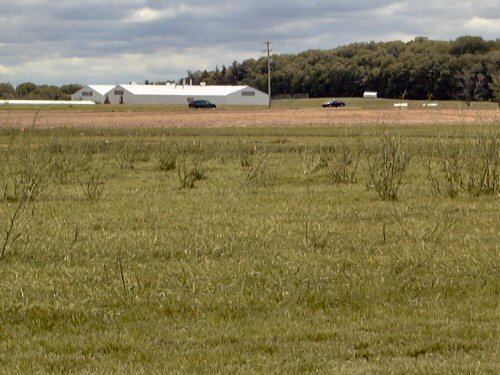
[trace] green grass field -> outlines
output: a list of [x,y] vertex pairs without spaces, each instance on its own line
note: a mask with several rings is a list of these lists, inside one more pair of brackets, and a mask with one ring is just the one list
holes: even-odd
[[[350,98],[339,98],[346,103],[345,109],[387,109],[394,108],[394,103],[408,103],[410,109],[426,109],[422,104],[433,103],[438,103],[440,109],[463,109],[468,108],[465,102],[461,101],[442,101],[430,100],[432,101],[416,100],[388,99],[380,98],[376,99]],[[320,98],[318,99],[285,99],[273,101],[273,108],[318,108],[329,99]],[[497,103],[487,102],[472,102],[470,108],[475,109],[494,109],[498,107]]]
[[[111,112],[154,112],[177,111],[184,111],[188,110],[187,105],[133,105],[129,104],[119,105],[111,105],[97,104],[99,105],[81,106],[75,106],[67,105],[63,106],[47,105],[0,105],[0,110],[16,111],[23,110],[41,110],[45,111],[50,110],[58,111]],[[338,98],[346,102],[346,106],[344,109],[387,109],[393,108],[393,103],[408,103],[410,109],[426,109],[421,104],[428,103],[438,103],[440,109],[463,109],[468,108],[465,102],[461,101],[435,101],[388,99]],[[273,100],[272,105],[272,109],[297,109],[320,108],[321,104],[330,99],[328,98],[316,98],[312,99],[285,99]],[[497,109],[499,104],[491,102],[472,102],[470,108],[475,109]],[[257,106],[219,106],[219,108],[229,110],[254,109],[267,110],[267,107]]]
[[[406,374],[496,374],[499,370],[500,211],[497,181],[500,164],[500,146],[496,143],[499,123],[492,126],[430,126],[279,129],[36,130],[22,133],[14,130],[0,130],[0,244],[3,255],[0,260],[0,372],[7,374]],[[398,165],[405,156],[411,157],[394,200],[383,200],[374,188],[369,168],[376,169],[375,180],[385,172],[377,168],[382,150],[393,150]],[[476,174],[485,162],[491,167],[491,191],[473,190]],[[448,194],[447,165],[462,178],[455,199]],[[351,183],[341,183],[334,177],[347,171]],[[433,179],[429,177],[428,165],[433,166]],[[432,189],[437,180],[443,190]]]

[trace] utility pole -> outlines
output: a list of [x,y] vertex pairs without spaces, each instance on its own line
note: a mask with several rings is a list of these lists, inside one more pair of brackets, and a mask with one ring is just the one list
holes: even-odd
[[271,41],[267,41],[263,43],[266,45],[266,50],[263,52],[267,52],[267,60],[268,80],[268,101],[269,99],[268,107],[271,108],[271,63],[270,52],[272,51],[271,47],[270,49]]

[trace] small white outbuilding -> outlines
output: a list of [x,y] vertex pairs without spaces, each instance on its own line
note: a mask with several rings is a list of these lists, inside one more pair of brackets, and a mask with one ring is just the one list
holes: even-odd
[[39,100],[0,100],[0,105],[60,105],[70,105],[68,106],[77,105],[95,105],[94,101],[67,101]]
[[104,103],[106,99],[106,95],[107,95],[114,89],[115,85],[86,85],[86,86],[74,93],[71,97],[71,101],[92,101],[98,104]]
[[228,86],[194,85],[178,85],[174,84],[166,85],[157,85],[123,84],[115,87],[108,95],[111,104],[160,104],[185,105],[194,100],[201,99],[205,99],[217,105],[248,105],[263,106],[268,105],[268,95],[263,92],[249,86]]
[[373,92],[368,91],[364,92],[363,97],[363,98],[368,99],[376,99],[377,97],[377,92]]

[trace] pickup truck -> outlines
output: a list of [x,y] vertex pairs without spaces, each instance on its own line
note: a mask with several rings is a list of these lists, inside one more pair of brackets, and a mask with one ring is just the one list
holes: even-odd
[[196,109],[201,108],[216,108],[216,105],[212,103],[207,100],[193,100],[195,101],[191,101],[188,105],[188,108],[192,108]]

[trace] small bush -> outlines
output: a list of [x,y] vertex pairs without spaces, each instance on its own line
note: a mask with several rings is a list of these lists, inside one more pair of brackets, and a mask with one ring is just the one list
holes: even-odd
[[485,194],[497,194],[500,190],[500,147],[497,135],[489,137],[481,135],[476,137],[466,149],[464,153],[465,159],[465,163],[467,170],[467,178],[465,184],[465,188],[470,195],[476,197]]
[[303,168],[303,174],[308,175],[313,174],[326,167],[328,164],[325,156],[321,150],[317,152],[313,152],[306,149],[302,154]]
[[256,151],[256,145],[249,145],[248,143],[240,141],[239,139],[237,153],[238,151],[238,160],[241,167],[246,168],[250,168],[252,165],[252,155],[254,155]]
[[15,201],[19,200],[21,196],[25,196],[27,200],[35,200],[48,186],[50,182],[50,175],[49,170],[53,160],[44,150],[38,147],[25,144],[18,151],[13,154],[8,163],[10,169],[9,173],[12,187],[10,195],[6,193],[7,187],[4,191],[4,195]]
[[355,183],[361,154],[361,148],[354,149],[353,147],[346,145],[342,145],[330,156],[330,175],[331,179],[334,184],[342,184]]
[[179,152],[179,148],[176,143],[172,143],[162,142],[159,146],[158,155],[158,159],[161,170],[166,171],[174,170],[176,166],[176,163]]
[[240,184],[240,189],[249,185],[250,184],[262,184],[263,180],[264,173],[267,167],[270,155],[269,153],[257,153],[253,158],[250,163],[250,168],[245,168],[247,169],[244,173],[243,179]]
[[195,182],[202,179],[205,176],[201,167],[201,162],[200,158],[194,157],[188,157],[185,153],[178,156],[176,163],[176,168],[178,173],[179,183],[179,189],[194,188],[195,186]]
[[431,184],[433,192],[437,194],[443,193],[452,198],[456,198],[459,194],[463,187],[464,171],[464,167],[463,146],[452,143],[453,142],[445,144],[440,140],[438,140],[435,154],[438,161],[429,160],[427,168],[428,172],[427,177]]
[[125,169],[133,169],[135,164],[138,162],[146,162],[150,160],[150,150],[147,144],[141,143],[127,143],[117,149],[116,159],[120,168]]
[[474,197],[487,194],[498,194],[500,191],[500,145],[496,135],[490,137],[482,135],[478,135],[472,141],[456,144],[452,141],[446,143],[438,139],[435,155],[428,163],[428,178],[434,193],[444,193],[451,198],[455,198],[462,192]]
[[406,146],[403,142],[400,136],[386,133],[381,136],[375,155],[368,156],[368,169],[370,180],[370,186],[375,189],[379,195],[383,200],[397,200],[398,191],[405,173],[409,165],[411,157],[406,150]]
[[80,182],[82,189],[84,195],[87,200],[92,201],[98,201],[102,197],[108,177],[107,177],[102,166],[93,166],[87,171],[86,175]]

